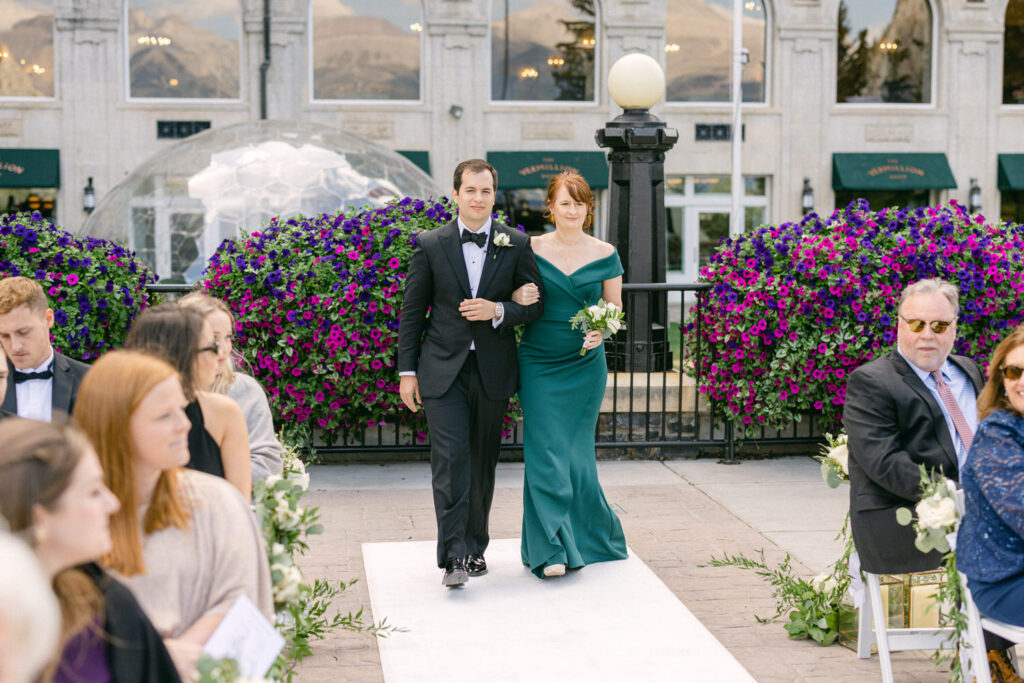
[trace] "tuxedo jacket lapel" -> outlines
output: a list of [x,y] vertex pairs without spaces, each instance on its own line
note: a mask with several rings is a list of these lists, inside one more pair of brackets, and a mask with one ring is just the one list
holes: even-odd
[[55,352],[52,385],[52,410],[69,413],[74,379],[72,375],[70,366],[65,356]]
[[16,392],[14,378],[14,367],[8,358],[7,362],[8,370],[8,378],[6,391],[1,408],[13,414],[17,414],[17,407]]
[[944,415],[933,394],[906,362],[898,353],[894,353],[893,363],[895,367],[903,376],[903,381],[918,394],[921,399],[927,406],[932,418],[937,439],[945,452],[951,465],[955,467],[959,464],[954,444],[948,430]]
[[470,285],[459,233],[457,221],[453,221],[443,228],[444,232],[441,239],[443,250],[455,274],[456,279],[463,291],[466,298],[472,298]]
[[499,247],[494,242],[495,237],[506,231],[496,222],[492,222],[490,237],[490,243],[487,247],[487,252],[485,255],[485,262],[482,271],[479,285],[477,289],[477,298],[483,298],[492,279],[502,259],[507,247]]

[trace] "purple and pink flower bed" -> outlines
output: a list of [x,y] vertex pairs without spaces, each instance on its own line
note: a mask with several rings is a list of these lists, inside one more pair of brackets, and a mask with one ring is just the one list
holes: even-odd
[[[348,431],[357,440],[362,430],[401,422],[401,444],[421,442],[427,437],[422,411],[413,416],[401,402],[396,364],[399,320],[404,282],[419,232],[442,226],[453,218],[454,208],[447,200],[420,200],[406,197],[384,207],[352,213],[273,221],[260,231],[223,243],[212,258],[201,283],[204,292],[226,301],[236,317],[236,347],[250,364],[253,374],[266,389],[277,424],[284,426],[287,437],[299,444],[312,444],[314,437],[331,444]],[[506,422],[513,425],[517,406],[511,406]]]
[[[995,345],[1024,318],[1024,226],[986,223],[984,216],[971,217],[960,204],[920,209],[891,208],[873,213],[862,199],[823,220],[813,213],[799,222],[765,227],[721,244],[700,276],[714,287],[702,295],[700,365],[694,369],[700,392],[719,402],[741,436],[751,437],[763,427],[782,428],[813,412],[824,429],[835,429],[840,425],[848,374],[864,363],[896,347],[897,304],[902,287],[917,280],[941,276],[959,286],[961,308],[954,352],[977,360],[984,368]],[[693,340],[697,321],[694,307],[685,327]]]
[[0,214],[0,278],[19,275],[35,279],[43,286],[54,314],[55,323],[51,331],[51,341],[57,350],[73,358],[85,361],[93,360],[107,351],[121,346],[128,327],[141,310],[152,303],[152,297],[145,287],[157,278],[146,265],[136,259],[134,253],[114,243],[95,238],[75,236],[53,225],[37,213]]

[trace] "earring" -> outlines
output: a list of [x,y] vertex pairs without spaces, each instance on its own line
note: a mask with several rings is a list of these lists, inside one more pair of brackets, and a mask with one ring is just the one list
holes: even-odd
[[36,527],[34,530],[34,538],[36,545],[40,544],[46,541],[47,537],[47,530],[43,527]]

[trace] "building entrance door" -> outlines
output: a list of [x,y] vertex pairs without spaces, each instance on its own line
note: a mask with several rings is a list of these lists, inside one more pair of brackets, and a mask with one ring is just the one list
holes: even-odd
[[697,282],[701,268],[706,264],[721,239],[729,235],[730,211],[719,207],[683,206],[670,206],[666,206],[666,261],[669,281],[680,282]]

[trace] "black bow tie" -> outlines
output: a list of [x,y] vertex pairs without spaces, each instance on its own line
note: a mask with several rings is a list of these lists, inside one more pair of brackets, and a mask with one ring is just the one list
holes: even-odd
[[463,229],[461,233],[461,241],[463,244],[467,242],[472,242],[482,249],[486,245],[487,233],[481,231],[475,233],[465,229]]
[[35,380],[45,380],[53,378],[53,364],[51,363],[47,369],[41,372],[31,372],[25,373],[15,370],[13,375],[15,384],[19,384],[26,381]]

